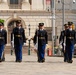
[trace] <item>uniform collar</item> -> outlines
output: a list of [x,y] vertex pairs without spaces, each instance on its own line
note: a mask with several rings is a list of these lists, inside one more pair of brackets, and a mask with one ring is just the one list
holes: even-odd
[[16,27],[19,29],[21,29],[21,27]]
[[45,29],[40,29],[40,31],[43,31]]
[[0,30],[1,31],[4,29],[2,28]]
[[20,29],[22,27],[17,27]]
[[68,29],[71,31],[72,31],[72,28]]

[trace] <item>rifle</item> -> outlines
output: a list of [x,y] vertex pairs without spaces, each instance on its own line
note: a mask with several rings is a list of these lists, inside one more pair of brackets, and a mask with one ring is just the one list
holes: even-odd
[[38,29],[36,29],[36,44],[34,45],[34,49],[37,53],[38,51]]
[[66,41],[66,35],[65,37],[66,32],[65,30],[64,35],[64,42],[63,40],[64,51],[65,53],[66,45],[66,43],[65,45]]
[[11,37],[13,37],[11,43],[11,55],[13,55],[14,45],[14,34],[11,34]]
[[12,40],[11,45],[11,55],[13,55],[14,46],[14,42]]

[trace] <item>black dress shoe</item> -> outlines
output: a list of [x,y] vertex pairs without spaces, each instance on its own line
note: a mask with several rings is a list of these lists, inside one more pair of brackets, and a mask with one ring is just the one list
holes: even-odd
[[43,61],[41,62],[45,62],[45,58],[41,60]]
[[64,60],[64,62],[67,62],[67,60]]
[[72,63],[73,61],[74,60],[69,60],[68,63]]
[[5,61],[5,58],[2,58],[2,61]]
[[2,59],[0,57],[0,62],[2,62]]
[[17,60],[14,62],[18,62],[18,60]]
[[38,59],[37,62],[40,62],[40,59]]
[[18,60],[17,60],[14,62],[18,62]]
[[22,60],[18,60],[18,62],[22,62]]
[[72,61],[74,60],[70,60],[70,63],[74,62]]
[[38,60],[39,63],[42,63],[42,60]]
[[45,58],[41,60],[42,63],[45,62]]

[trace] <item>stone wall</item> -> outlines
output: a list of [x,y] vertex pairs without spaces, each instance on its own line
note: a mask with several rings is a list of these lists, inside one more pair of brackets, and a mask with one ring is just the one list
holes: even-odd
[[[31,29],[31,37],[33,37],[36,29],[38,28],[38,23],[40,22],[44,22],[45,26],[45,28],[48,28],[49,26],[50,30],[51,31],[47,30],[51,33],[52,21],[51,12],[45,11],[27,11],[15,10],[16,12],[15,11],[16,17],[15,19],[14,16],[14,10],[7,10],[9,11],[5,10],[4,11],[0,11],[0,18],[5,20],[5,27],[8,32],[8,28],[7,27],[10,21],[21,19],[23,23],[23,28],[24,26],[26,35],[28,38],[29,34],[28,26],[30,23],[31,27],[30,25]],[[62,18],[63,20],[62,15],[62,11],[58,10],[56,10],[56,27],[57,31],[56,29],[56,34],[59,38],[60,34],[60,32],[62,29]],[[67,23],[69,21],[75,22],[74,23],[76,26],[76,12],[74,9],[73,11],[69,10],[70,11],[65,11],[65,23]]]

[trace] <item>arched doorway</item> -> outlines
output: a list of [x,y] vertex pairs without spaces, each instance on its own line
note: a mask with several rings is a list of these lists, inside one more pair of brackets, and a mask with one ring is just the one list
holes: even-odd
[[16,21],[18,20],[15,20],[11,21],[8,25],[8,44],[12,43],[11,42],[11,34],[13,29],[16,25]]
[[16,25],[16,21],[19,20],[21,20],[22,26],[25,30],[26,29],[26,25],[24,20],[22,19],[24,18],[18,17],[16,18],[10,17],[5,21],[5,27],[7,31],[7,45],[10,45],[11,43],[11,33],[13,29]]

